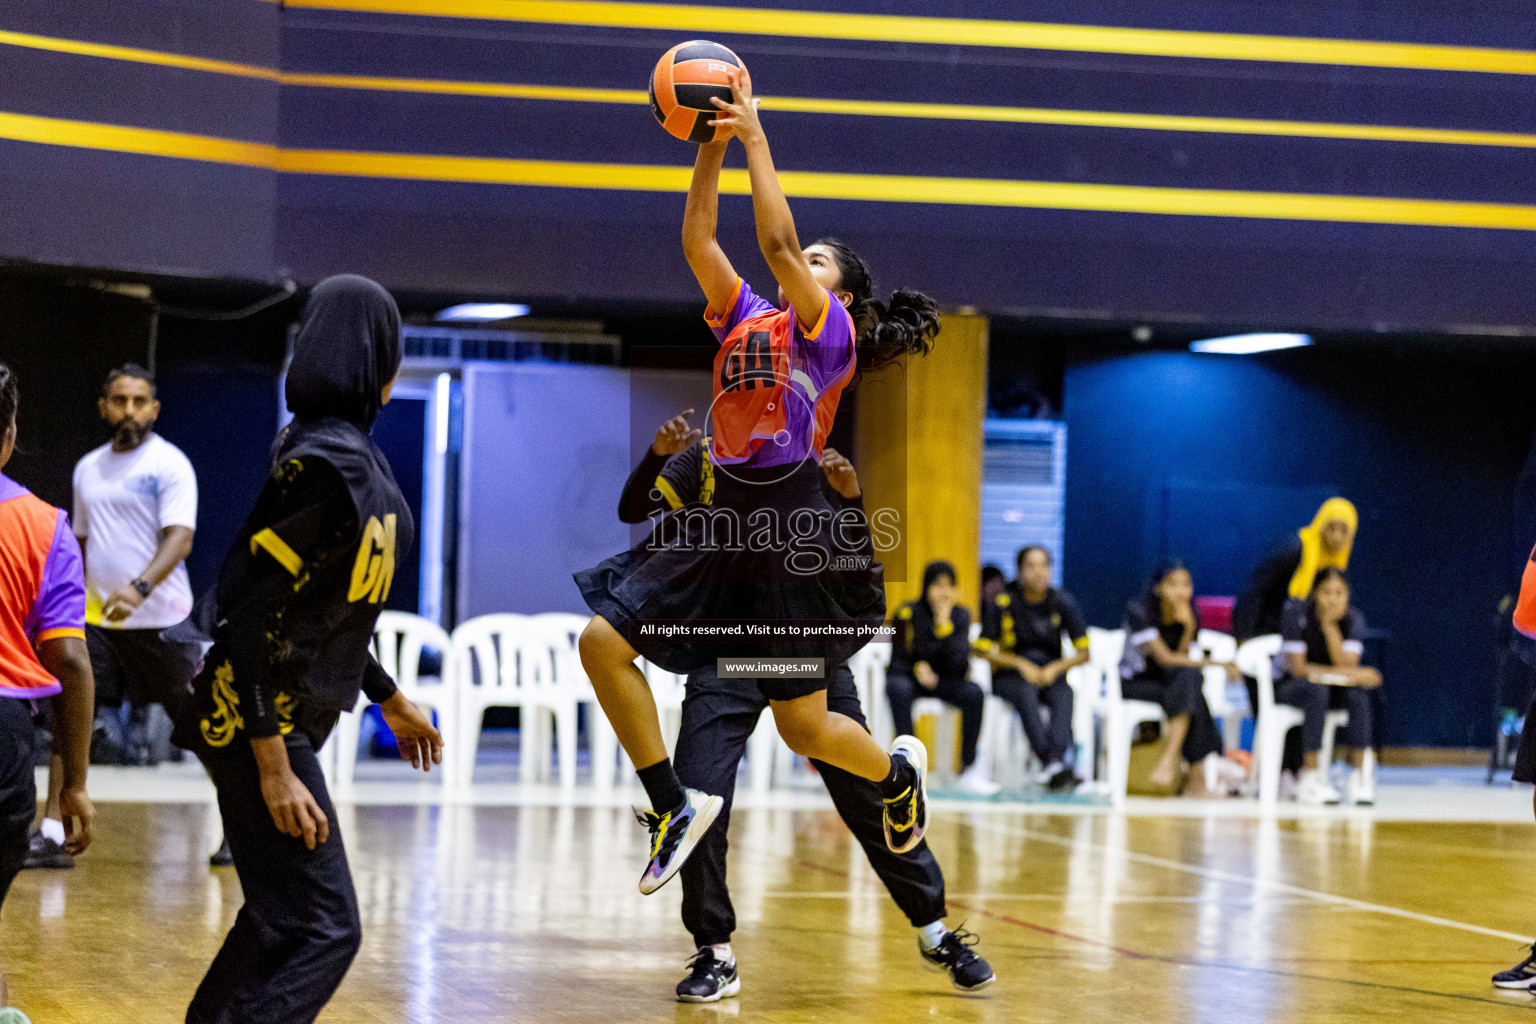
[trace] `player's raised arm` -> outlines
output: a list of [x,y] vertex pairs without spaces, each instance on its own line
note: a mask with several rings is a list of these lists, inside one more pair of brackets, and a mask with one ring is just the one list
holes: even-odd
[[816,281],[800,244],[789,205],[779,182],[752,93],[750,73],[744,68],[732,70],[729,75],[733,97],[731,102],[715,99],[721,113],[711,124],[731,127],[746,149],[758,239],[761,250],[788,304],[793,308],[802,327],[808,329],[820,321],[828,300],[826,291]]
[[706,298],[710,309],[724,316],[729,315],[728,307],[735,293],[738,275],[718,243],[716,236],[718,217],[718,183],[728,140],[699,146],[684,218],[682,239],[685,256]]

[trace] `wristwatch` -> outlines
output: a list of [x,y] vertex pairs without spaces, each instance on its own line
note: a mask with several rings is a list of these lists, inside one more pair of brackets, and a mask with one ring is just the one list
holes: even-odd
[[131,581],[130,585],[137,591],[142,598],[146,598],[150,595],[154,588],[152,584],[141,578]]

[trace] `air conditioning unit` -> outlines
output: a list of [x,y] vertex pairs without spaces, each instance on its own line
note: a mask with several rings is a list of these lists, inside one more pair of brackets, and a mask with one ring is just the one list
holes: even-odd
[[984,423],[984,452],[981,515],[981,563],[998,565],[1011,579],[1015,572],[1014,557],[1020,547],[1039,543],[1052,553],[1054,582],[1059,585],[1063,563],[1065,465],[1066,461],[1066,424],[1057,421],[988,419]]

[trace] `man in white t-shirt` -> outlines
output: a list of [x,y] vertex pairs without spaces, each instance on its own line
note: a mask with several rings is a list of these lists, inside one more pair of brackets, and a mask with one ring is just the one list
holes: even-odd
[[[97,408],[113,434],[111,442],[88,453],[77,464],[73,477],[74,505],[72,521],[86,558],[86,638],[96,682],[98,708],[116,708],[126,699],[133,705],[125,748],[131,762],[149,761],[147,726],[151,704],[160,704],[171,714],[188,694],[199,652],[197,646],[161,640],[161,631],[186,619],[194,604],[184,561],[191,550],[196,522],[197,488],[194,470],[183,452],[152,431],[160,409],[150,372],[130,363],[109,373]],[[68,867],[67,855],[53,840],[55,811],[52,788],[43,826],[29,851],[28,866]]]

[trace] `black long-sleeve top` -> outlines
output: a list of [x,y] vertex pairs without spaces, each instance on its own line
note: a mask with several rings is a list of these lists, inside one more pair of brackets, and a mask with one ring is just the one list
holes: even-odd
[[[713,466],[709,458],[710,438],[706,436],[680,453],[669,457],[656,454],[649,446],[626,480],[619,502],[619,519],[628,524],[637,524],[693,503],[711,504],[713,500]],[[851,535],[857,546],[856,554],[874,554],[867,519],[863,514],[862,496],[844,499],[829,483],[823,482],[826,496],[835,509],[855,509],[860,513]]]
[[970,616],[966,608],[958,605],[952,608],[949,628],[941,632],[936,628],[932,611],[926,600],[919,599],[899,606],[892,620],[898,630],[892,642],[892,654],[888,673],[915,678],[914,665],[925,661],[944,682],[962,681],[968,677],[971,649],[969,641]]
[[[360,533],[350,493],[338,472],[327,462],[313,459],[292,485],[275,494],[264,493],[253,514],[271,522],[253,537],[253,546],[261,551],[276,541],[312,569],[294,575],[278,556],[247,559],[240,576],[228,582],[229,601],[220,600],[226,622],[224,633],[234,674],[234,689],[240,697],[248,736],[259,738],[280,732],[276,703],[281,691],[293,696],[305,692],[302,675],[310,659],[290,639],[286,619],[304,595],[304,588],[315,585],[314,568],[348,560],[357,546]],[[381,702],[392,697],[397,687],[370,652],[364,665],[362,688],[371,701]]]
[[359,669],[362,689],[373,702],[387,701],[397,691],[394,683],[367,649],[367,639],[390,585],[401,541],[396,515],[372,516],[360,525],[355,493],[334,465],[314,454],[302,454],[276,466],[224,565],[217,589],[218,622],[213,631],[215,644],[195,685],[187,721],[178,723],[178,739],[225,747],[242,731],[246,738],[264,738],[300,728],[318,745],[357,693]]
[[663,469],[671,462],[695,450],[691,448],[673,458],[657,454],[648,446],[642,458],[632,471],[621,493],[619,505],[619,519],[626,524],[637,524],[680,505],[675,506],[670,503],[665,492],[658,486]]

